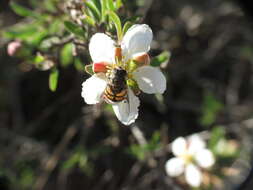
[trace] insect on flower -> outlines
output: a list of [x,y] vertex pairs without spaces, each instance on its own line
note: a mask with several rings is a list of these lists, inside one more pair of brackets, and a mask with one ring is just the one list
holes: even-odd
[[158,93],[163,93],[166,88],[166,80],[160,69],[150,66],[150,59],[147,53],[149,51],[151,42],[153,37],[152,31],[148,25],[142,24],[143,25],[137,24],[131,27],[125,34],[120,42],[116,43],[110,37],[103,33],[97,33],[92,36],[89,46],[89,51],[93,62],[92,65],[92,70],[94,74],[82,84],[82,96],[87,104],[96,104],[105,101],[110,104],[112,104],[113,109],[118,119],[125,125],[129,125],[135,121],[138,116],[138,108],[140,104],[139,98],[137,96],[141,91],[149,94]]
[[109,71],[108,76],[108,83],[104,93],[105,100],[109,103],[119,102],[125,99],[126,99],[127,93],[127,88],[126,79],[127,73],[124,69],[120,67],[117,67]]

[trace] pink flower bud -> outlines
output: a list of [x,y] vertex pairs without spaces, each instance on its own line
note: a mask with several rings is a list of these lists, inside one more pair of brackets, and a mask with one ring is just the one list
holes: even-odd
[[93,67],[92,68],[94,73],[98,73],[101,72],[106,73],[108,69],[108,66],[111,64],[107,62],[99,62],[97,63],[93,63]]
[[120,47],[116,47],[115,50],[115,57],[119,59],[117,60],[121,60],[122,58],[122,49]]
[[22,44],[20,41],[16,40],[17,41],[13,41],[8,44],[7,48],[7,52],[9,56],[15,56],[13,55],[17,54],[18,50],[21,48]]

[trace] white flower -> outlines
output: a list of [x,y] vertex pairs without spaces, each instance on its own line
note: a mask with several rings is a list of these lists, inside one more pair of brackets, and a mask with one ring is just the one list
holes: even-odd
[[206,148],[206,144],[204,140],[198,135],[192,135],[187,139],[180,137],[176,139],[172,142],[172,152],[176,157],[172,158],[167,161],[165,165],[165,169],[168,175],[172,177],[176,177],[181,175],[185,172],[185,179],[188,184],[194,187],[199,187],[202,181],[202,174],[200,168],[200,167],[205,169],[209,168],[214,165],[215,161],[214,157],[211,151]]
[[[128,82],[127,93],[127,99],[119,102],[111,102],[114,111],[118,119],[125,125],[129,125],[135,121],[138,116],[138,108],[140,104],[139,98],[136,95],[135,89],[140,90],[146,93],[163,93],[166,88],[166,81],[165,77],[159,69],[151,66],[149,66],[149,57],[147,53],[149,51],[151,42],[153,37],[152,31],[148,25],[142,24],[134,25],[127,31],[122,40],[117,47],[115,42],[110,37],[103,33],[97,33],[92,36],[89,46],[89,50],[93,63],[93,71],[96,73],[93,75],[82,84],[82,96],[87,104],[95,104],[104,100],[104,91],[108,83],[108,79],[106,76],[106,72],[108,72],[108,68],[118,66],[124,69],[127,73],[126,82],[132,81],[130,82],[135,86],[131,86]],[[133,68],[132,63],[136,63]]]

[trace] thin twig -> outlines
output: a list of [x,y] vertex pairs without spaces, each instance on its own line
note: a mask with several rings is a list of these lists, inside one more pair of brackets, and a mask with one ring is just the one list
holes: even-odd
[[[130,126],[131,131],[133,135],[136,139],[139,145],[141,145],[143,148],[146,144],[147,146],[147,141],[144,135],[137,125],[135,124],[134,124]],[[152,153],[148,152],[146,154],[147,162],[149,166],[150,167],[152,168],[156,166],[157,164],[156,160],[153,157]]]
[[77,131],[78,131],[76,126],[75,125],[71,125],[67,130],[61,141],[57,146],[54,151],[51,157],[49,158],[44,167],[42,173],[38,178],[34,186],[34,189],[37,190],[43,190],[52,172],[56,167],[59,160],[64,151],[70,142],[72,138],[76,135]]

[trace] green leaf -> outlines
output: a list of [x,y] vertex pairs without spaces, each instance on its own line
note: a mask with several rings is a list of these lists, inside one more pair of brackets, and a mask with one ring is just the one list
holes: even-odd
[[101,4],[101,0],[91,0],[99,11],[100,13],[102,8],[100,7],[102,7]]
[[58,19],[54,19],[50,24],[48,28],[48,33],[52,35],[54,35],[59,32],[60,29],[61,31],[62,21]]
[[212,151],[213,149],[217,144],[220,140],[225,138],[225,131],[223,127],[221,126],[217,126],[213,128],[211,132],[211,136],[208,143],[208,146]]
[[200,123],[204,126],[208,126],[214,123],[216,119],[218,112],[223,108],[223,104],[220,103],[211,92],[207,92],[204,96],[204,101],[202,107],[202,117],[200,119]]
[[117,31],[118,40],[120,41],[121,40],[123,35],[122,32],[122,28],[121,21],[119,17],[115,12],[111,11],[109,13],[108,11],[110,21],[113,22]]
[[7,31],[3,32],[3,36],[7,38],[18,38],[24,40],[29,37],[33,35],[38,32],[37,28],[33,27],[23,27],[21,28],[13,28]]
[[70,32],[80,37],[84,37],[85,35],[85,30],[84,32],[83,28],[76,24],[69,21],[65,21],[64,24],[65,28]]
[[31,10],[20,5],[14,2],[12,2],[11,1],[10,6],[15,13],[20,16],[27,17],[29,17],[40,18],[39,14],[37,14]]
[[40,63],[44,61],[45,61],[45,57],[40,54],[37,54],[34,59],[34,62],[35,64]]
[[100,12],[98,8],[94,3],[95,2],[89,1],[87,2],[85,2],[85,4],[90,11],[93,17],[98,21],[100,21],[101,16]]
[[136,15],[138,16],[135,16],[128,18],[125,20],[123,21],[127,22],[128,21],[134,23],[138,23],[142,17],[143,16]]
[[59,44],[61,41],[61,39],[59,37],[53,36],[51,37],[50,37],[43,39],[43,40],[40,45],[39,48],[45,51],[50,48],[54,46],[55,44]]
[[142,161],[145,159],[146,152],[145,148],[141,146],[136,144],[132,144],[126,151],[133,156],[139,160]]
[[43,7],[48,11],[52,13],[56,13],[57,11],[56,4],[55,6],[56,2],[54,1],[50,1],[46,0],[48,1],[43,1]]
[[65,67],[69,65],[73,62],[72,48],[72,46],[73,48],[72,43],[69,43],[65,45],[64,46],[61,50],[60,53],[60,57],[61,65]]
[[56,68],[52,70],[49,76],[49,86],[50,90],[54,92],[56,90],[58,82],[59,72]]
[[128,21],[124,24],[123,29],[123,36],[127,31],[127,30],[134,24]]
[[113,0],[107,0],[107,9],[111,11],[115,11],[116,10],[114,4]]
[[88,23],[87,24],[93,27],[94,25],[95,27],[95,23],[96,23],[94,19],[91,17],[87,15],[85,15],[85,19],[82,19],[82,23],[84,24]]
[[90,64],[85,66],[85,70],[88,74],[92,75],[96,73],[93,72],[92,65],[93,64]]
[[79,71],[83,71],[85,69],[84,65],[80,59],[79,58],[75,58],[74,63],[75,68]]
[[107,0],[101,0],[101,18],[102,22],[104,22],[106,17],[107,4]]
[[166,51],[163,52],[157,56],[152,59],[151,62],[151,66],[157,67],[161,65],[162,63],[166,63],[169,62],[171,56],[170,52]]
[[122,7],[123,3],[122,4],[122,0],[116,0],[115,4],[115,8],[118,9],[121,7]]

